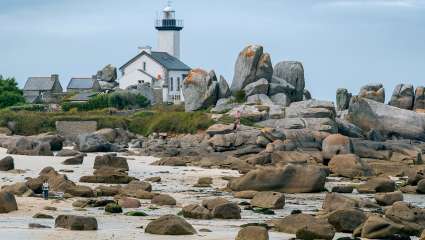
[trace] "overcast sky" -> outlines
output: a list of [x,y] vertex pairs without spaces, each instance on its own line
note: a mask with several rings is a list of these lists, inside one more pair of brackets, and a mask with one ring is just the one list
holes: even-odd
[[[263,45],[266,51],[270,53],[274,64],[283,60],[297,60],[303,62],[306,76],[306,86],[315,98],[334,100],[336,88],[344,87],[356,94],[362,85],[372,82],[383,82],[389,96],[397,83],[411,83],[416,86],[425,84],[425,0],[174,0],[173,4],[178,18],[184,19],[185,27],[182,33],[182,60],[190,66],[213,69],[231,82],[233,75],[234,62],[241,49],[248,44],[254,43]],[[0,75],[16,77],[21,87],[29,76],[48,76],[52,73],[58,73],[65,89],[70,77],[90,76],[103,66],[109,63],[120,66],[137,54],[137,47],[147,45],[156,47],[157,33],[153,26],[156,15],[167,4],[164,0],[0,0]]]

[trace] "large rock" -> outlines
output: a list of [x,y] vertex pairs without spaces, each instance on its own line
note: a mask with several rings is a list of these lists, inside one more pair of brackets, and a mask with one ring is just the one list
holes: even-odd
[[0,191],[0,214],[3,213],[7,213],[18,210],[18,208],[16,200],[14,195],[13,194],[13,193],[6,191]]
[[229,203],[229,201],[221,197],[215,197],[217,198],[205,199],[202,202],[202,206],[206,208],[211,211],[212,210],[216,207],[220,205]]
[[332,134],[334,135],[330,135],[323,140],[322,147],[323,157],[326,159],[330,159],[334,156],[340,154],[347,154],[351,153],[351,143],[349,138],[340,134]]
[[366,176],[373,176],[373,170],[364,160],[360,159],[357,155],[351,154],[344,154],[342,155],[337,155],[333,156],[328,165],[331,171],[339,176],[350,178]]
[[345,209],[355,208],[359,207],[359,202],[354,199],[348,197],[341,194],[335,193],[327,193],[323,202],[322,207],[324,211],[331,212],[336,210]]
[[146,227],[145,232],[147,233],[161,235],[191,235],[196,234],[196,230],[186,221],[184,219],[174,215],[165,215],[163,216],[150,222]]
[[258,45],[250,45],[245,48],[240,52],[235,65],[234,75],[231,87],[232,92],[236,92],[244,88],[249,84],[261,78],[265,78],[266,80],[270,81],[273,73],[273,69],[271,65],[270,55],[263,53],[263,47]]
[[78,185],[76,186],[69,187],[65,190],[65,194],[66,193],[76,197],[87,197],[85,198],[95,197],[94,191],[89,187],[87,186]]
[[[21,196],[25,194],[28,194],[30,189],[27,186],[25,182],[19,182],[9,185],[5,185],[1,187],[1,190],[4,191],[13,193],[15,195]],[[33,191],[29,192],[32,193],[32,192]]]
[[214,218],[225,219],[241,219],[241,210],[237,204],[229,202],[229,203],[220,204],[216,206],[212,209],[212,215]]
[[295,96],[291,96],[291,101],[299,101],[303,100],[304,88],[305,88],[304,69],[302,63],[294,61],[284,61],[276,64],[274,68],[273,77],[275,78],[282,79],[291,85],[295,88]]
[[0,171],[6,171],[13,170],[14,168],[14,161],[12,157],[11,156],[8,156],[4,157],[4,158],[0,160]]
[[84,152],[107,152],[111,151],[112,147],[112,144],[106,140],[106,139],[103,135],[94,133],[85,133],[87,134],[82,134],[78,136],[78,141],[79,151]]
[[83,162],[84,158],[84,154],[79,154],[81,155],[78,155],[74,157],[69,158],[63,161],[62,164],[67,165],[81,165]]
[[284,106],[284,107],[289,106],[290,102],[291,104],[291,99],[289,98],[287,94],[283,93],[278,93],[271,96],[270,97],[271,100],[274,104]]
[[99,183],[118,184],[127,184],[136,179],[133,177],[128,176],[122,169],[110,168],[100,168],[102,169],[95,170],[94,175],[84,176],[80,177],[80,182],[95,183]]
[[348,109],[352,94],[348,92],[348,90],[344,88],[338,88],[336,94],[336,108],[338,111],[342,111]]
[[374,239],[387,239],[391,238],[396,234],[400,234],[403,227],[403,226],[400,225],[395,223],[388,219],[379,216],[373,215],[372,214],[365,222],[362,228],[361,233],[361,237],[363,238]]
[[266,228],[258,226],[249,226],[242,228],[238,233],[237,237],[236,235],[236,240],[269,240],[268,231]]
[[210,74],[204,70],[200,69],[192,69],[183,82],[182,89],[184,95],[185,101],[185,109],[187,112],[199,110],[203,108],[207,108],[210,106],[215,106],[219,97],[219,84],[215,76],[215,73],[211,72]]
[[397,192],[381,193],[379,193],[375,194],[375,199],[378,204],[385,206],[389,206],[399,201],[403,201],[403,193],[399,191],[395,191]]
[[385,192],[394,192],[396,187],[395,182],[392,180],[388,178],[384,177],[378,177],[370,179],[365,183],[360,185],[359,185],[357,189],[360,193],[366,193]]
[[417,207],[411,204],[404,202],[399,201],[395,203],[385,211],[385,216],[389,219],[398,224],[401,224],[406,232],[409,232],[415,235],[419,235],[425,228],[425,209]]
[[284,194],[276,192],[258,192],[251,201],[251,205],[257,207],[272,209],[281,209],[284,207],[285,203],[285,198]]
[[269,108],[274,104],[267,95],[263,94],[254,94],[256,95],[251,95],[247,97],[247,99],[246,103],[249,105],[261,105],[268,106]]
[[92,217],[79,216],[71,215],[59,215],[55,220],[55,227],[59,228],[63,228],[71,230],[84,231],[86,231],[97,230],[98,226],[96,218]]
[[266,79],[263,78],[256,81],[245,86],[244,91],[245,91],[245,95],[246,97],[257,94],[263,94],[268,95],[269,83]]
[[29,188],[36,193],[41,193],[41,188],[43,183],[46,181],[48,182],[50,190],[55,191],[64,192],[69,188],[76,186],[75,183],[69,180],[66,175],[60,174],[51,167],[47,167],[43,169],[42,169],[39,175],[39,177],[35,178],[29,178],[26,183],[27,187]]
[[202,219],[211,219],[212,217],[209,210],[206,208],[197,204],[191,204],[184,207],[183,206],[182,213],[185,218]]
[[[319,192],[323,190],[326,178],[329,173],[326,169],[315,166],[308,166],[288,165],[281,168],[271,167],[260,168],[249,172],[241,177],[232,180],[229,184],[230,188],[234,191],[252,190],[261,191],[274,191],[286,193],[304,193]],[[307,178],[304,176],[310,176]]]
[[425,116],[408,110],[401,109],[364,98],[358,97],[353,97],[349,109],[349,121],[366,131],[373,129],[375,129],[385,136],[396,136],[411,139],[425,140]]
[[415,91],[414,109],[416,111],[424,112],[425,106],[425,87],[421,86],[419,87],[417,87]]
[[219,86],[219,94],[218,98],[220,99],[227,98],[231,96],[231,92],[228,84],[226,80],[223,76],[220,76],[220,78],[218,82]]
[[412,110],[413,108],[415,95],[413,85],[409,84],[400,84],[395,87],[391,99],[389,102],[389,105],[403,109]]
[[279,219],[274,221],[274,224],[277,230],[277,231],[292,234],[296,234],[296,232],[300,229],[304,228],[305,226],[310,225],[319,221],[321,221],[312,216],[312,215],[300,213],[301,214],[294,214],[284,217],[286,218]]
[[96,169],[100,169],[104,167],[114,168],[123,169],[127,171],[129,170],[129,165],[128,167],[127,159],[123,157],[117,157],[116,154],[105,154],[107,155],[100,156],[96,156],[95,159],[93,168]]
[[172,206],[176,205],[176,200],[171,196],[167,194],[160,194],[156,195],[152,198],[151,203],[154,204],[161,206],[167,205]]
[[114,82],[117,78],[117,71],[116,67],[115,67],[110,64],[109,64],[106,66],[101,70],[97,73],[97,78],[102,81],[110,82]]
[[332,225],[331,225],[327,223],[314,223],[309,225],[308,225],[300,229],[296,232],[296,238],[299,239],[308,240],[323,239],[328,240],[332,240],[335,234],[335,230]]
[[335,229],[339,232],[342,232],[351,233],[358,227],[363,223],[364,223],[366,219],[366,215],[363,211],[356,209],[352,208],[349,208],[345,209],[340,209],[332,212],[328,217],[328,222],[333,225]]
[[52,152],[50,143],[38,140],[34,137],[19,137],[14,141],[10,142],[7,147],[8,149],[7,153],[10,154],[24,155],[41,156],[53,156],[53,152]]
[[386,102],[385,101],[385,91],[382,84],[370,84],[366,85],[361,88],[359,93],[358,96],[361,97],[376,101],[382,103]]

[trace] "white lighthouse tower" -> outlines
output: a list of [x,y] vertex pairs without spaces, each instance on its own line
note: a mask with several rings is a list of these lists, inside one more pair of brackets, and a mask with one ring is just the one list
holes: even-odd
[[162,52],[166,52],[180,60],[180,32],[183,28],[183,20],[179,20],[175,18],[175,10],[171,7],[169,2],[163,11],[162,16],[158,19],[156,21],[155,27],[158,31],[158,50]]

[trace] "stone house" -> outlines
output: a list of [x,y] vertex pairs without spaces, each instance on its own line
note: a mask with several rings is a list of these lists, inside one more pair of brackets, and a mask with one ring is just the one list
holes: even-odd
[[49,77],[29,77],[25,84],[23,90],[23,94],[25,98],[28,103],[35,103],[39,102],[44,103],[58,103],[63,95],[63,89],[59,80],[59,75],[53,74]]

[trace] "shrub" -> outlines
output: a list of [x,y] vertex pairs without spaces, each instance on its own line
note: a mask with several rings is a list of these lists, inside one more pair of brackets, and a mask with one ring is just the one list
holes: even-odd
[[149,105],[149,100],[142,95],[128,92],[115,92],[108,94],[101,94],[91,98],[88,102],[84,103],[64,102],[62,106],[63,111],[68,111],[73,108],[75,108],[79,111],[88,111],[97,109],[112,108],[120,109],[135,108],[140,108],[145,107]]
[[8,78],[4,79],[0,74],[0,109],[3,108],[7,107],[21,104],[25,103],[25,99],[24,98],[21,90],[17,87],[17,83],[14,78]]
[[12,106],[7,109],[9,109],[16,112],[19,111],[26,111],[41,112],[45,112],[48,110],[46,105],[42,104],[26,104],[24,105]]
[[112,213],[121,213],[123,212],[122,207],[115,203],[110,203],[105,206],[105,212]]
[[233,100],[237,103],[241,103],[245,102],[246,94],[244,90],[239,90],[235,92],[234,93],[233,95],[235,99]]

